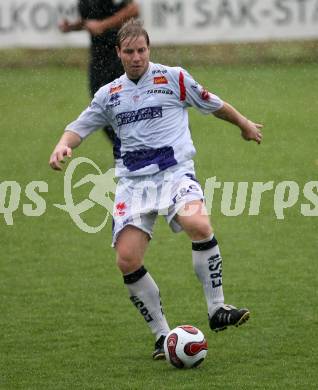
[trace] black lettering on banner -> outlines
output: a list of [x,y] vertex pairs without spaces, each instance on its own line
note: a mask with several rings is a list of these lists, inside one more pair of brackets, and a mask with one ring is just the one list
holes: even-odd
[[252,12],[253,8],[255,5],[255,0],[247,0],[246,2],[242,1],[243,2],[239,3],[240,11],[240,18],[238,21],[239,24],[242,24],[246,22],[250,22],[252,24],[257,25],[257,21],[254,17]]
[[14,29],[20,28],[21,30],[25,30],[26,28],[26,26],[22,19],[22,12],[24,12],[26,4],[24,3],[23,3],[19,6],[14,5],[12,11],[12,26],[14,26]]
[[195,21],[195,26],[198,27],[205,27],[211,24],[213,15],[212,14],[211,10],[207,7],[205,6],[209,6],[209,0],[197,0],[195,4],[195,8],[200,15],[201,15],[202,19],[196,22]]
[[194,4],[195,9],[197,14],[200,15],[200,20],[194,22],[194,25],[199,28],[206,27],[211,24],[219,25],[226,21],[233,25],[240,25],[247,23],[254,25],[257,25],[257,20],[254,14],[253,15],[255,5],[257,0],[219,0],[218,2],[210,0],[197,0]]
[[217,16],[217,20],[221,22],[222,20],[223,19],[228,18],[231,23],[234,24],[235,24],[235,16],[232,8],[230,2],[229,4],[229,0],[222,0],[219,6]]
[[135,306],[137,308],[144,318],[146,322],[150,322],[154,320],[153,319],[148,310],[145,306],[143,302],[136,296],[131,296],[130,299]]
[[284,0],[276,0],[276,2],[275,4],[278,11],[283,14],[280,17],[276,18],[275,22],[279,25],[285,25],[289,23],[290,23],[292,16],[290,8],[286,5],[286,1]]
[[318,0],[274,0],[270,3],[260,0],[196,0],[193,4],[193,26],[197,28],[205,28],[212,24],[216,26],[227,23],[233,26],[241,26],[246,25],[259,26],[264,23],[265,19],[270,23],[277,26],[286,26],[295,23],[301,24],[318,23]]
[[184,26],[184,7],[183,0],[173,2],[175,3],[171,5],[171,1],[159,1],[155,2],[152,9],[152,13],[153,25],[156,27],[166,27],[168,18],[172,15],[176,21],[178,26]]
[[32,26],[37,30],[42,31],[49,30],[52,25],[56,25],[57,21],[56,18],[56,14],[54,18],[54,12],[52,12],[52,8],[47,4],[43,2],[37,4],[31,9],[30,20]]
[[[318,0],[273,0],[269,2],[261,0],[194,0],[190,2],[183,0],[152,0],[151,7],[152,26],[163,30],[170,26],[184,27],[186,23],[186,15],[191,15],[190,25],[198,29],[205,29],[212,25],[217,26],[224,24],[240,27],[246,25],[270,27],[279,28],[296,25],[296,29],[300,25],[318,25]],[[78,17],[76,0],[69,3],[62,0],[51,1],[45,0],[35,0],[31,2],[26,0],[17,0],[7,1],[3,0],[0,4],[0,35],[18,32],[27,32],[31,30],[42,32],[57,30],[57,21],[64,17],[74,20]],[[165,74],[166,70],[155,69],[152,74]],[[290,34],[286,31],[286,37]]]
[[249,23],[255,25],[257,24],[257,21],[253,15],[252,11],[255,4],[255,0],[243,0],[237,1],[238,10],[233,9],[233,3],[228,0],[222,0],[219,6],[216,20],[221,22],[224,19],[228,19],[231,24],[236,25],[241,25],[245,23]]
[[[318,0],[294,0],[293,2],[290,0],[277,0],[274,4],[275,10],[279,12],[279,16],[274,19],[274,23],[278,25],[287,25],[293,22],[297,22],[301,24],[305,24],[309,22],[318,22]],[[314,8],[309,10],[309,6],[312,6],[312,1],[315,1]]]
[[0,4],[0,33],[6,33],[18,31],[24,31],[31,29],[38,31],[45,31],[57,29],[57,23],[59,19],[67,17],[68,18],[73,19],[77,18],[77,8],[75,3],[73,4],[66,5],[61,2],[55,5],[52,5],[44,1],[39,1],[33,4],[29,4],[25,1],[17,3],[17,2],[5,6]]
[[9,8],[5,9],[5,6],[0,6],[0,33],[8,33],[17,29],[25,30],[27,27],[25,21],[23,17],[23,13],[25,13],[26,3],[23,3],[19,5],[14,4]]

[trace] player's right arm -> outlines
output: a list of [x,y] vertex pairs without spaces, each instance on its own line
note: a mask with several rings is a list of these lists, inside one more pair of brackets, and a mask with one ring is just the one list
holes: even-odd
[[81,137],[77,134],[71,131],[66,131],[61,138],[50,157],[49,164],[53,170],[62,170],[62,163],[64,163],[65,157],[71,158],[72,154],[72,149],[73,149],[80,145],[81,141]]
[[50,158],[49,165],[56,170],[62,170],[62,164],[65,157],[71,157],[72,149],[76,148],[82,141],[84,139],[95,131],[103,127],[107,124],[111,123],[111,119],[108,114],[107,102],[109,97],[108,91],[110,86],[104,86],[95,95],[91,103],[79,116],[76,120],[67,125],[64,133],[55,148]]

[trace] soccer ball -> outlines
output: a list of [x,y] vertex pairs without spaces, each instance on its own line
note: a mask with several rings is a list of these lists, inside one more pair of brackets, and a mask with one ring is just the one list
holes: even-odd
[[206,358],[208,347],[207,342],[202,332],[198,329],[190,325],[183,325],[177,327],[169,332],[164,341],[164,347],[166,359],[169,362],[176,368],[192,368],[198,366]]

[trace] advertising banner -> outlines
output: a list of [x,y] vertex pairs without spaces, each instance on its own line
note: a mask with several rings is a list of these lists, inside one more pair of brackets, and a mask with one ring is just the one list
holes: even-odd
[[[149,0],[139,0],[141,15],[150,34],[152,43],[157,45],[199,43],[238,42],[265,41],[270,40],[311,39],[318,39],[318,0]],[[58,21],[64,18],[74,19],[78,17],[76,0],[0,0],[0,47],[61,47],[65,46],[78,47],[87,46],[89,39],[88,33],[84,31],[62,34],[57,27]]]

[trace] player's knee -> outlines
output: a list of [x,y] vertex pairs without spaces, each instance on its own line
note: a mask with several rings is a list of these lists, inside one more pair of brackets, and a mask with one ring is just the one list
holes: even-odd
[[140,267],[142,263],[142,259],[141,259],[133,253],[127,248],[121,248],[121,250],[117,251],[117,260],[116,258],[117,265],[120,270],[123,274],[127,274],[133,272],[139,268],[141,268]]
[[212,232],[212,228],[209,222],[202,222],[201,223],[194,226],[193,227],[189,233],[190,237],[193,241],[198,241],[203,240],[211,236]]

